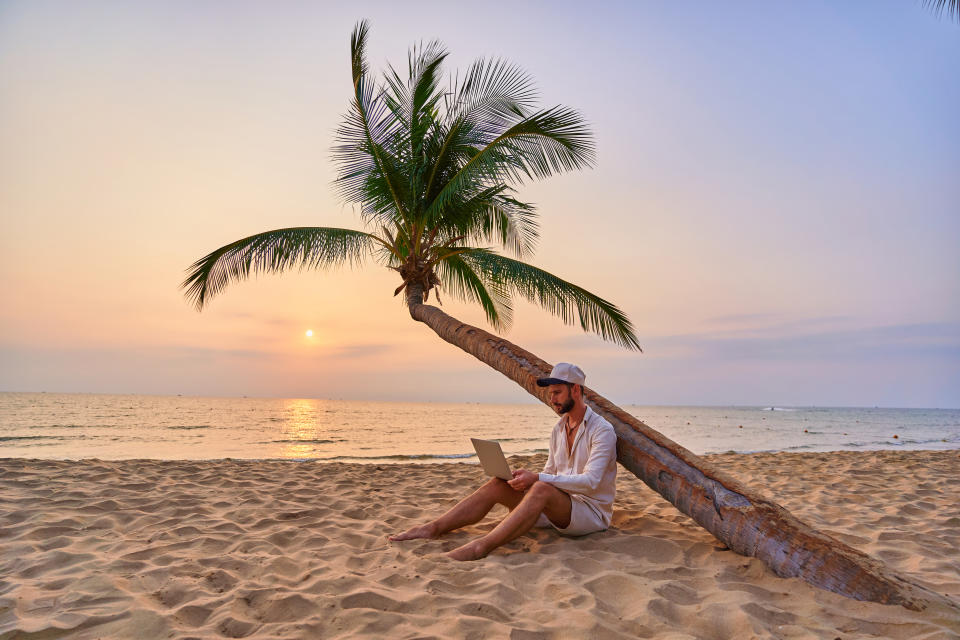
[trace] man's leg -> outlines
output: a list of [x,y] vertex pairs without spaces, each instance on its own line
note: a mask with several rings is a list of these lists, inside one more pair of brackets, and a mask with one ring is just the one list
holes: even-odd
[[488,482],[437,519],[426,524],[414,527],[404,532],[388,537],[392,541],[396,541],[423,538],[434,538],[452,530],[480,521],[496,504],[503,504],[512,510],[522,501],[524,494],[511,488],[503,479],[491,478]]
[[571,499],[568,494],[547,483],[538,481],[527,491],[522,500],[498,526],[486,535],[448,553],[451,558],[458,560],[475,560],[483,557],[497,547],[510,541],[531,529],[542,512],[556,525],[561,528],[569,527],[572,509]]

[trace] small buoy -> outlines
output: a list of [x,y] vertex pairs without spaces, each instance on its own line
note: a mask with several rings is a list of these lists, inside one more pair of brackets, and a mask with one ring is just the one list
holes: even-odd
[[739,428],[741,429],[744,427],[741,425],[739,425]]
[[806,429],[804,429],[804,433],[808,433],[808,430]]
[[895,433],[892,437],[895,439],[898,439],[898,435],[896,434]]
[[844,436],[848,435],[845,431],[843,434],[844,435],[846,435]]
[[689,421],[685,424],[690,425],[691,423]]

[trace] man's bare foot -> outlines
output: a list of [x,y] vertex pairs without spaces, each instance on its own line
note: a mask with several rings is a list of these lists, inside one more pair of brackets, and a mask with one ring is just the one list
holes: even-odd
[[425,538],[429,539],[437,537],[436,526],[432,524],[430,524],[414,527],[402,533],[397,534],[387,537],[391,541],[399,541]]
[[484,550],[480,540],[475,540],[449,552],[446,554],[449,558],[460,561],[468,561],[477,560],[486,556],[487,552]]

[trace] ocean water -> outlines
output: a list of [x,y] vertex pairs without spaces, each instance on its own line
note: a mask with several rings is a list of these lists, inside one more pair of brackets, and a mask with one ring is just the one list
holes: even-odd
[[[470,436],[499,440],[507,455],[545,452],[550,431],[558,416],[541,404],[402,403],[304,399],[226,398],[0,392],[0,457],[72,459],[220,459],[307,459],[366,462],[417,461],[426,462],[475,461]],[[899,449],[960,449],[960,409],[628,406],[622,408],[695,453]]]

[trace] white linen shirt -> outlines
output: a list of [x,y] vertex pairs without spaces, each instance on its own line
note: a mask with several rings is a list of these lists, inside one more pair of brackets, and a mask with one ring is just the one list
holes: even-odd
[[611,424],[588,406],[580,426],[575,434],[571,455],[568,456],[566,432],[563,417],[555,426],[551,434],[548,458],[543,470],[539,475],[539,480],[550,484],[589,506],[608,528],[612,518],[612,507],[615,496],[615,482],[617,470],[616,451],[617,436]]

